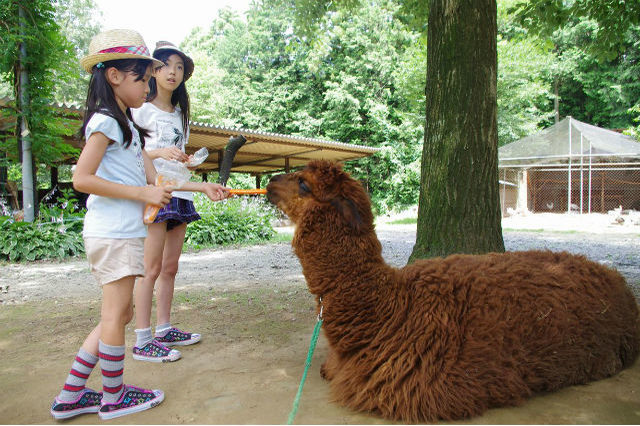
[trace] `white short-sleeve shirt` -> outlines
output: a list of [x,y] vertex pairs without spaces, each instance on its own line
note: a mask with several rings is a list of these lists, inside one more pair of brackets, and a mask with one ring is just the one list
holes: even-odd
[[[172,113],[161,110],[150,102],[145,102],[142,107],[131,110],[134,121],[141,127],[147,130],[150,134],[145,139],[145,149],[149,151],[157,149],[175,146],[185,152],[185,147],[188,141],[189,133],[189,128],[185,134],[183,127],[181,110],[177,105]],[[180,191],[173,191],[171,196],[183,199],[193,201],[193,196],[192,192]],[[161,170],[163,163],[167,161],[161,158],[157,158],[153,160],[156,170]]]
[[[92,143],[88,140],[92,134],[98,132],[103,134],[112,141],[108,146],[96,172],[96,176],[112,182],[133,186],[147,186],[140,137],[132,122],[127,122],[132,132],[132,141],[128,148],[124,148],[123,133],[115,119],[100,113],[95,113],[88,122],[85,132],[87,143]],[[114,238],[133,238],[146,237],[147,231],[143,221],[143,215],[144,203],[137,201],[117,198],[113,198],[91,194],[87,201],[87,211],[84,222],[83,237]]]

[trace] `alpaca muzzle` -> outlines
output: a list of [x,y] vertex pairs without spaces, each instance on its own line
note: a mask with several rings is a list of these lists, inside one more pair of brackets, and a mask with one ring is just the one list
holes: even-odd
[[297,193],[297,185],[292,184],[293,180],[291,177],[292,174],[279,174],[281,175],[276,175],[271,178],[266,188],[268,201],[285,211],[287,200],[290,200],[292,196]]

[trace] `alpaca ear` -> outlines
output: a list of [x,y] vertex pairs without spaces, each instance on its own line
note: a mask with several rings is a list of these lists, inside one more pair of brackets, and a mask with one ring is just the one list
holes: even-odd
[[364,224],[361,216],[355,203],[351,199],[340,197],[331,200],[331,204],[345,220],[347,224],[357,232],[360,232]]

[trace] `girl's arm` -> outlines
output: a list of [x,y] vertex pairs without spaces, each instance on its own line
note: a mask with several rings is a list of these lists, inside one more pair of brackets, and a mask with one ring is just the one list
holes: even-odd
[[156,170],[152,160],[146,151],[147,150],[142,150],[142,153],[146,178],[146,182],[149,184],[154,185],[156,180],[157,174],[157,170]]
[[166,160],[174,160],[184,162],[188,160],[188,157],[182,150],[175,146],[169,147],[150,150],[144,150],[149,156],[153,160],[157,158],[162,158]]
[[113,182],[100,178],[95,174],[105,153],[110,141],[103,133],[96,132],[91,135],[82,151],[77,163],[75,171],[73,175],[73,185],[74,189],[85,193],[114,198],[128,199],[147,203],[159,206],[163,206],[167,204],[171,197],[171,187],[158,187],[150,185],[143,187],[125,185]]
[[198,182],[187,182],[179,189],[186,191],[195,191],[204,193],[210,200],[215,201],[219,201],[228,198],[230,195],[229,188],[228,188],[216,183]]

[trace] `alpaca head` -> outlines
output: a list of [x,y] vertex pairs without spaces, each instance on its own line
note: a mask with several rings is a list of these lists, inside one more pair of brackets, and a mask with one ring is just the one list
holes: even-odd
[[343,171],[341,165],[327,161],[312,161],[303,169],[297,172],[273,176],[267,187],[267,198],[280,209],[284,211],[296,225],[300,225],[305,219],[312,220],[314,216],[321,214],[326,218],[331,215],[333,225],[350,234],[356,234],[372,229],[373,220],[369,198],[361,184]]

